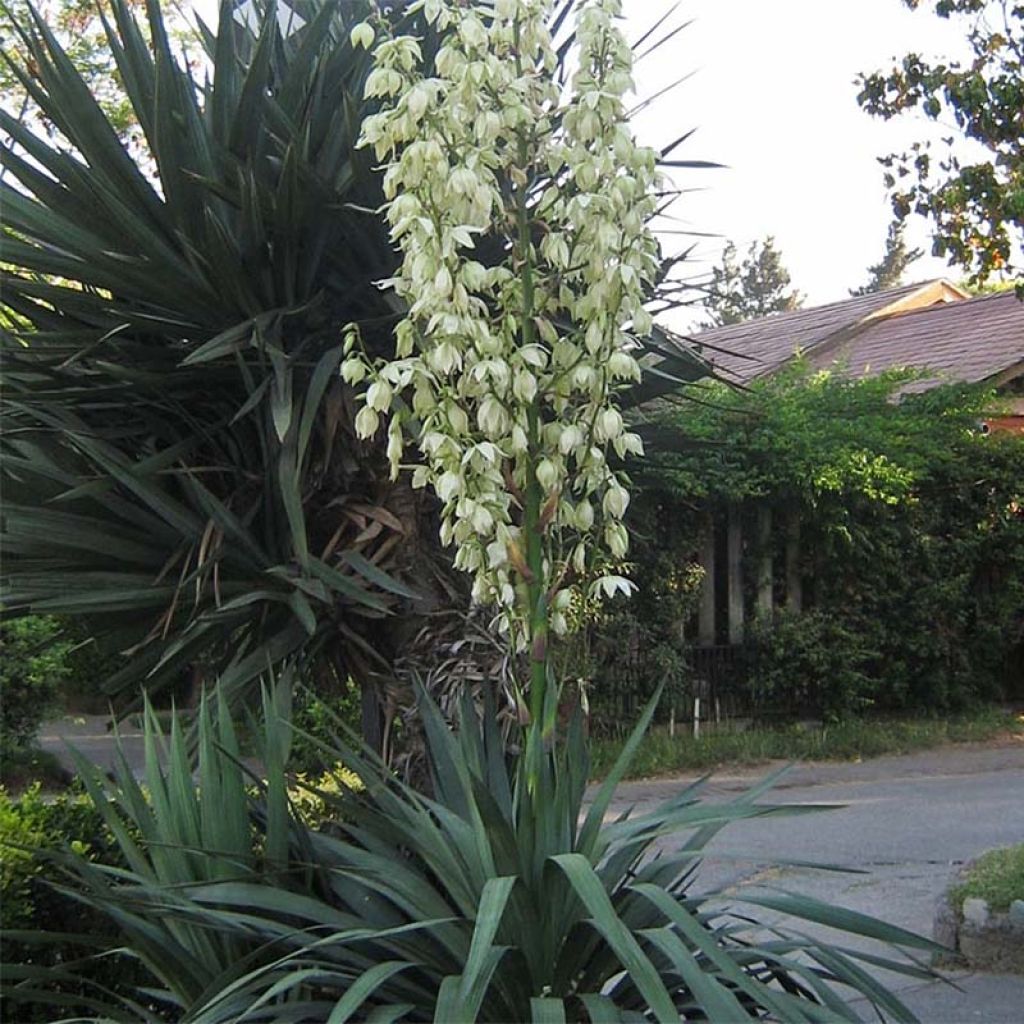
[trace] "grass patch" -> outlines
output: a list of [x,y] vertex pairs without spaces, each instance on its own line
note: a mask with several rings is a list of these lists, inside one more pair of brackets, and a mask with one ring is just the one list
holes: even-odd
[[[1024,734],[1024,717],[994,708],[944,718],[856,719],[815,728],[793,725],[783,728],[753,728],[742,732],[724,729],[705,732],[698,740],[685,730],[679,730],[673,739],[665,728],[654,729],[644,740],[631,766],[629,777],[640,778],[712,769],[724,766],[752,766],[774,759],[855,760],[888,754],[903,754],[951,743],[985,741],[1007,733]],[[623,747],[623,740],[594,738],[591,745],[592,778],[604,777]]]
[[984,898],[991,910],[999,912],[1007,911],[1014,900],[1024,900],[1024,843],[1013,847],[989,851],[972,864],[962,881],[950,890],[951,903],[960,911],[966,898]]

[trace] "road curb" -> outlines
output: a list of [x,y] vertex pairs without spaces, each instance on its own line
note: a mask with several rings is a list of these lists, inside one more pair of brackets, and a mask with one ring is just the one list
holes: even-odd
[[[933,939],[947,948],[948,953],[936,955],[937,966],[952,968],[968,968],[991,973],[1024,974],[1024,901],[1016,900],[1007,913],[993,912],[985,900],[976,898],[966,898],[961,906],[954,906],[948,891],[937,901],[933,929]],[[961,879],[971,868],[969,863],[958,873]]]

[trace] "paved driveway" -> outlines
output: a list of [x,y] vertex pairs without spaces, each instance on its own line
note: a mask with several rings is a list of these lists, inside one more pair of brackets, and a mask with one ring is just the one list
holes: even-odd
[[[702,876],[703,884],[738,888],[758,882],[797,891],[868,913],[930,936],[935,905],[960,865],[989,848],[1024,841],[1024,742],[994,746],[961,746],[905,757],[882,758],[859,764],[811,765],[797,767],[768,799],[780,803],[840,803],[843,809],[805,816],[740,822],[725,829],[712,844]],[[1024,1019],[1024,976],[960,975],[956,979],[963,991],[937,984],[924,985],[895,975],[888,978],[925,1022],[1017,1022]],[[630,802],[649,807],[679,787],[679,779],[624,785],[616,808],[620,810]],[[803,869],[771,867],[773,860],[785,858],[820,861],[859,869],[867,873],[843,875]],[[741,790],[761,773],[711,780],[708,796],[721,799]],[[741,857],[740,861],[714,859],[715,851]]]
[[[39,746],[56,755],[64,766],[73,774],[75,770],[74,762],[69,752],[71,746],[86,758],[108,771],[112,769],[116,760],[116,747],[108,716],[68,714],[44,723],[39,736]],[[145,762],[143,736],[138,728],[126,721],[119,724],[117,732],[121,740],[121,746],[135,774],[141,777]]]

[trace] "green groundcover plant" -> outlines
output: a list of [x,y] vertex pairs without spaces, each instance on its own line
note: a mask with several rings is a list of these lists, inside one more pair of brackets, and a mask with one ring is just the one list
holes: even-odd
[[1024,900],[1024,843],[1015,846],[988,851],[972,864],[960,883],[951,890],[950,896],[953,905],[962,910],[963,901],[968,898],[983,898],[994,912],[1006,912],[1014,901]]

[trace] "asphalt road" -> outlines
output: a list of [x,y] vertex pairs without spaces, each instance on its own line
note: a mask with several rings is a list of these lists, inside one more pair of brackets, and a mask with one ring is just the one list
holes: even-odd
[[[843,808],[809,815],[749,820],[728,826],[713,842],[697,884],[741,895],[743,887],[762,884],[803,893],[876,916],[920,934],[931,936],[935,906],[959,868],[988,849],[1024,841],[1024,741],[995,746],[963,745],[906,757],[888,757],[857,764],[807,765],[796,768],[766,800],[775,803],[838,803]],[[1024,976],[953,975],[960,990],[942,983],[925,984],[893,974],[885,977],[926,1024],[955,1024],[972,1021],[1007,1024],[1024,1020]],[[658,780],[624,785],[612,812],[634,803],[640,809],[656,804],[686,780]],[[724,799],[735,795],[763,772],[710,780],[708,799]],[[808,860],[858,869],[862,874],[841,874],[772,865],[783,859]],[[802,930],[836,938],[836,934],[801,923]],[[756,916],[769,924],[780,919],[763,911]]]

